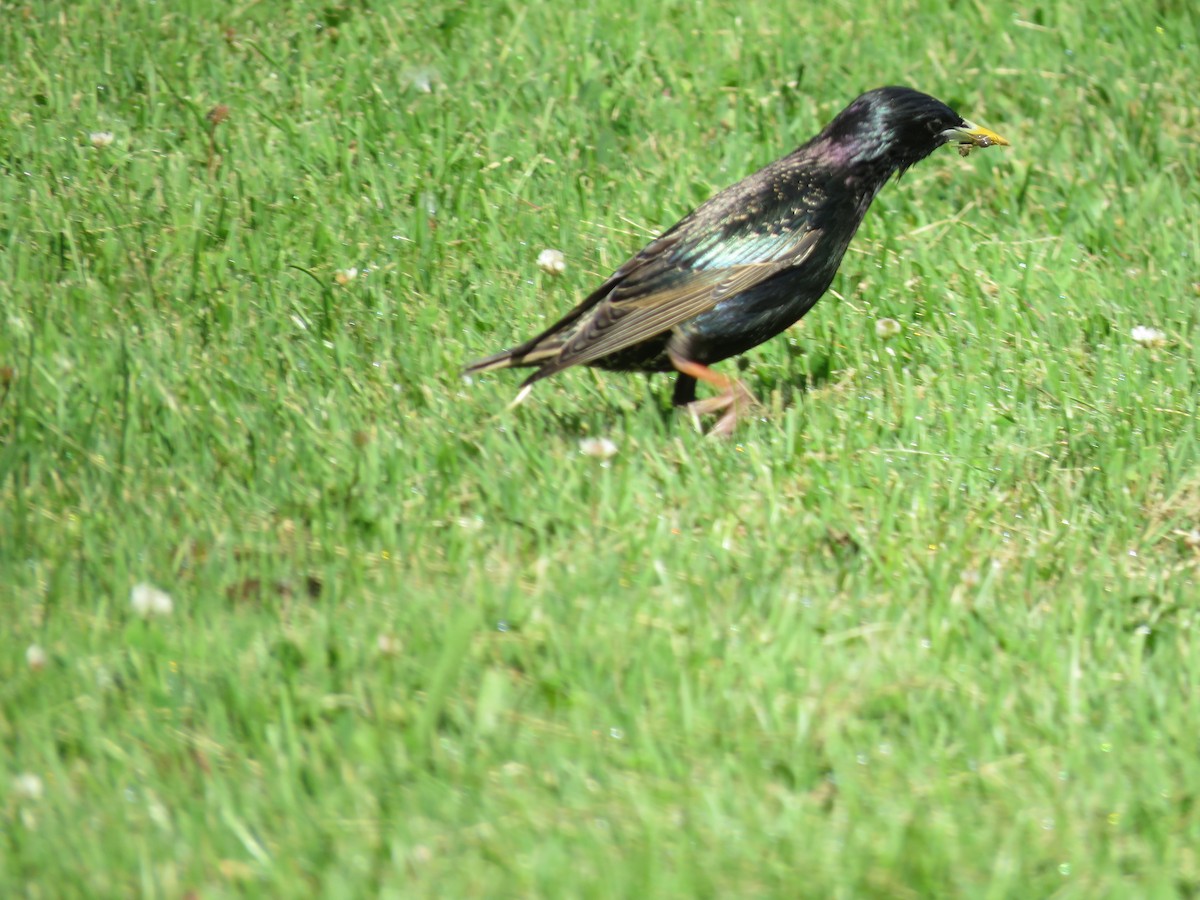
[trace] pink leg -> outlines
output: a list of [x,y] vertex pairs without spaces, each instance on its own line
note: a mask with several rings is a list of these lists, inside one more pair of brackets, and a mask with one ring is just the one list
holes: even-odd
[[749,390],[741,381],[721,374],[704,365],[684,358],[669,350],[669,358],[673,366],[680,372],[710,385],[722,392],[716,396],[691,402],[686,407],[696,420],[699,416],[727,410],[708,434],[722,437],[731,435],[739,416],[758,404]]

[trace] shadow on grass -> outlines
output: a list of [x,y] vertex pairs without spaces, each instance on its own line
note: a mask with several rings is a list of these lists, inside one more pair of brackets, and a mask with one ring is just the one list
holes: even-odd
[[[663,437],[678,434],[681,426],[687,431],[693,430],[688,414],[673,403],[676,373],[618,373],[591,371],[592,380],[581,378],[582,372],[573,373],[578,382],[558,385],[563,396],[545,400],[542,411],[545,433],[568,437],[599,436],[612,431],[619,421],[625,431],[637,430],[637,421],[652,422]],[[805,394],[824,385],[832,379],[835,361],[830,353],[809,353],[799,348],[789,347],[790,361],[783,365],[755,365],[750,357],[742,356],[724,364],[725,369],[743,380],[760,402],[767,404],[777,395],[783,410],[800,402]],[[702,386],[697,396],[708,397],[712,390]],[[715,417],[706,417],[705,430],[715,421]],[[529,404],[536,398],[536,394],[524,403]]]

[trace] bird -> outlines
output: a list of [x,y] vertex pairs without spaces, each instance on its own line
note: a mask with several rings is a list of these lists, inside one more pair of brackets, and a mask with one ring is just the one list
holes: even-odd
[[[829,288],[846,250],[876,195],[892,176],[898,176],[943,145],[953,142],[964,157],[976,148],[1010,145],[1000,134],[966,120],[942,101],[909,87],[887,86],[861,93],[816,135],[787,155],[715,194],[630,258],[574,308],[548,328],[517,346],[466,365],[464,375],[508,368],[532,367],[511,407],[525,400],[535,383],[578,364],[615,371],[677,372],[672,402],[698,416],[723,412],[709,434],[725,437],[755,404],[753,393],[740,381],[711,369],[712,365],[750,350],[798,322]],[[705,382],[720,393],[696,400],[697,381]]]

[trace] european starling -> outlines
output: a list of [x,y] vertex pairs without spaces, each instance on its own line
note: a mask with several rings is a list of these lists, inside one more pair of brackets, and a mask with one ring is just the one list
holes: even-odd
[[[900,174],[947,142],[956,142],[960,152],[1009,143],[996,133],[970,123],[937,99],[906,87],[883,87],[860,95],[813,138],[789,154],[712,197],[618,268],[603,284],[553,326],[516,347],[470,364],[467,374],[511,367],[535,367],[514,403],[523,400],[535,382],[579,363],[617,371],[679,372],[672,401],[698,414],[727,410],[711,433],[731,433],[739,415],[754,404],[753,396],[741,382],[713,371],[709,365],[746,351],[785,330],[804,316],[829,287],[846,249],[877,192],[893,174]],[[697,378],[719,389],[720,395],[698,401],[694,399]]]

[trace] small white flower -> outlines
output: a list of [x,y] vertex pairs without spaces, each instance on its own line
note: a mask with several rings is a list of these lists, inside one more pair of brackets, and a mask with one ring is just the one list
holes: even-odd
[[93,148],[100,149],[105,149],[114,143],[114,134],[109,131],[99,131],[89,133],[89,140]]
[[545,249],[538,255],[537,262],[538,267],[548,274],[557,276],[562,274],[565,271],[566,265],[564,254],[559,250],[555,249]]
[[381,656],[389,657],[397,656],[401,649],[401,643],[394,635],[386,634],[380,634],[377,638],[377,650]]
[[37,672],[42,671],[48,663],[48,657],[45,651],[38,644],[32,644],[27,649],[25,654],[26,662],[30,670]]
[[1132,328],[1131,332],[1131,336],[1134,341],[1146,347],[1155,347],[1164,344],[1166,340],[1166,336],[1164,332],[1154,327],[1138,325]]
[[614,456],[619,451],[617,446],[611,439],[604,437],[588,438],[581,440],[579,444],[580,452],[586,455],[605,460]]
[[15,797],[20,800],[37,801],[43,796],[43,783],[40,777],[32,773],[26,772],[14,776],[12,784],[12,792]]
[[401,76],[410,88],[420,93],[431,93],[442,85],[442,79],[438,70],[432,68],[424,67],[407,71]]
[[415,845],[410,852],[410,858],[413,864],[423,865],[428,863],[433,859],[433,854],[429,847],[425,845]]
[[893,318],[881,318],[876,321],[875,326],[876,335],[881,339],[886,340],[890,339],[900,334],[902,330],[902,326],[900,322]]
[[340,286],[344,286],[355,279],[358,275],[358,270],[355,266],[350,268],[336,270],[334,277],[336,282]]
[[132,588],[131,595],[131,604],[135,613],[144,618],[155,616],[169,616],[173,610],[173,601],[168,593],[148,583],[139,583]]

